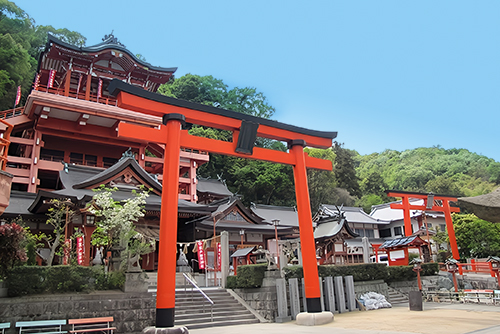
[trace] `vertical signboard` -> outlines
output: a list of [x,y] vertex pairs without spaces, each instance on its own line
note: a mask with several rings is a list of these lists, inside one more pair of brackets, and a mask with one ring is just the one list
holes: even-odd
[[206,265],[205,257],[205,253],[203,247],[203,241],[198,241],[196,242],[197,246],[197,250],[198,258],[199,269],[205,269]]
[[83,262],[83,258],[84,248],[83,237],[77,237],[76,240],[77,245],[76,246],[77,258],[77,262],[80,266]]

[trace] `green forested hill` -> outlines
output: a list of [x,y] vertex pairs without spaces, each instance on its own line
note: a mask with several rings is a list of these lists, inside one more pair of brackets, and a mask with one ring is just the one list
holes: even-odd
[[375,153],[368,155],[355,157],[359,164],[357,168],[357,174],[361,182],[375,173],[380,175],[389,189],[413,191],[431,191],[436,193],[463,196],[474,196],[489,192],[500,183],[500,163],[492,159],[471,152],[465,149],[451,149],[447,150],[439,147],[419,148],[400,152],[392,150],[387,150],[381,153]]

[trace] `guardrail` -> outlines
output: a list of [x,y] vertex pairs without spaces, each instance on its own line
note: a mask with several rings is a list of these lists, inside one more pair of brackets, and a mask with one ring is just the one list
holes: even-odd
[[[494,272],[492,266],[491,262],[476,262],[472,259],[470,263],[458,263],[458,272],[461,276],[465,273],[471,273],[488,274],[492,277],[496,277]],[[439,263],[439,267],[441,271],[447,271],[446,269],[446,265],[443,263]]]
[[[211,322],[213,322],[213,309],[214,303],[196,283],[190,276],[189,274],[183,273],[184,279],[191,284],[191,299],[194,304],[193,295],[193,287],[210,303],[211,311]],[[205,303],[203,303],[203,313],[205,308]],[[186,291],[186,284],[185,286],[185,293]]]

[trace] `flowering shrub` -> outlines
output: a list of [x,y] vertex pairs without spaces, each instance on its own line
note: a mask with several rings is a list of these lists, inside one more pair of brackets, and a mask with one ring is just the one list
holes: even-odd
[[25,239],[25,231],[21,226],[15,223],[10,224],[5,224],[0,226],[0,279],[4,279],[10,269],[21,262],[27,261],[27,258],[23,243]]

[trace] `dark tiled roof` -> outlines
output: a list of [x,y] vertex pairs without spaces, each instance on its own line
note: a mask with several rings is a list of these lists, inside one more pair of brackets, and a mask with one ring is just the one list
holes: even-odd
[[197,192],[200,193],[208,193],[216,195],[225,196],[232,196],[233,194],[228,189],[226,185],[222,182],[218,180],[208,179],[199,179],[198,181],[197,188]]
[[275,206],[259,204],[252,204],[250,210],[260,217],[264,218],[264,222],[271,224],[273,220],[277,219],[280,221],[278,225],[288,226],[299,227],[298,217],[298,213],[294,207],[287,207]]
[[145,171],[144,171],[133,157],[127,157],[119,160],[119,161],[109,168],[104,170],[97,174],[90,177],[82,182],[76,183],[73,186],[74,189],[81,189],[90,187],[92,188],[96,188],[111,177],[119,173],[129,167],[147,184],[148,188],[152,188],[160,193],[161,193],[162,186],[158,181]]
[[393,248],[402,246],[417,245],[425,244],[425,241],[424,241],[417,236],[408,236],[410,237],[406,237],[389,240],[385,241],[380,247],[379,249],[389,248]]

